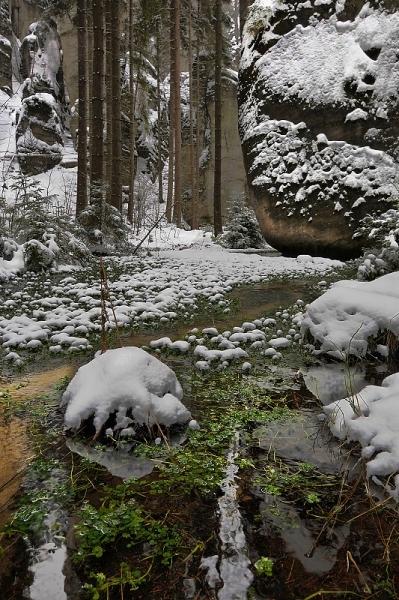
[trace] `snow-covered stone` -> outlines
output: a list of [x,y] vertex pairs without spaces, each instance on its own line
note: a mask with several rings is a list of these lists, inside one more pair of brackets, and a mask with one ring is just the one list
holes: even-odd
[[166,365],[143,350],[135,347],[127,347],[107,351],[79,369],[63,394],[62,405],[66,407],[65,418],[65,427],[76,432],[83,422],[92,417],[96,432],[100,432],[110,415],[116,413],[116,429],[120,428],[120,424],[125,425],[129,413],[135,425],[151,425],[158,424],[168,427],[176,423],[188,423],[192,417],[181,401],[183,394],[181,386],[172,370]]
[[382,331],[391,331],[395,336],[399,336],[399,271],[381,277],[371,282],[362,282],[350,280],[337,282],[332,288],[309,305],[302,321],[301,331],[304,335],[309,334],[319,343],[320,351],[343,361],[347,355],[363,356],[367,353],[369,339],[374,338]]
[[387,377],[380,386],[369,385],[357,394],[337,401],[325,407],[324,411],[329,416],[329,422],[332,433],[340,439],[346,439],[359,442],[363,448],[362,455],[367,463],[367,473],[369,477],[385,477],[393,476],[388,487],[393,495],[399,500],[399,373]]

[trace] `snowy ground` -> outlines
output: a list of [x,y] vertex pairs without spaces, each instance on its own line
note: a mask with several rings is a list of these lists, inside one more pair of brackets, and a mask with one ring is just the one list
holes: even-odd
[[[256,283],[277,276],[300,277],[316,273],[321,274],[342,264],[327,259],[268,257],[230,253],[215,244],[207,247],[194,247],[182,250],[165,250],[144,259],[137,257],[115,259],[109,262],[109,282],[110,296],[119,328],[133,325],[167,323],[177,317],[188,318],[197,310],[199,300],[207,300],[220,310],[230,311],[225,296],[236,285]],[[27,349],[35,351],[47,344],[51,353],[74,352],[90,348],[90,334],[99,335],[101,318],[100,282],[96,271],[79,269],[65,273],[65,277],[27,273],[13,279],[4,289],[5,300],[0,310],[0,339],[9,361],[19,363],[18,351]],[[108,304],[108,328],[115,328],[113,313]]]

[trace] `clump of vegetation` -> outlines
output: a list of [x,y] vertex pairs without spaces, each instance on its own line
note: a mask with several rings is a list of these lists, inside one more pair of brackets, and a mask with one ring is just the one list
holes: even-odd
[[232,200],[229,206],[226,224],[226,231],[217,240],[225,247],[234,249],[261,248],[265,246],[265,242],[260,230],[254,211],[247,204],[245,197],[239,196]]
[[27,179],[23,174],[18,173],[9,188],[15,192],[15,200],[12,206],[5,205],[0,207],[2,209],[0,221],[1,225],[0,251],[4,259],[11,261],[20,244],[23,245],[25,266],[28,270],[35,271],[47,270],[59,262],[82,264],[89,261],[91,253],[87,245],[88,239],[83,227],[63,213],[59,214],[53,208],[57,197],[46,194],[39,181]]
[[272,577],[273,575],[273,560],[267,557],[262,557],[256,561],[254,566],[256,571],[257,575],[261,576]]
[[309,463],[300,463],[292,465],[276,458],[275,460],[270,460],[262,469],[260,475],[255,479],[254,483],[263,491],[272,496],[280,496],[290,500],[300,502],[303,506],[308,507],[319,504],[326,493],[330,493],[331,489],[336,489],[338,480],[337,476],[323,474],[317,470],[315,466]]

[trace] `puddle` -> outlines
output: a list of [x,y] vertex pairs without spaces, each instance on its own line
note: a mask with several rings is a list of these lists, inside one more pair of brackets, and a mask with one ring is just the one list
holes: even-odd
[[[309,290],[309,284],[299,280],[292,280],[288,286],[286,282],[278,281],[261,283],[251,286],[245,286],[234,289],[226,298],[238,301],[240,309],[217,319],[212,319],[211,315],[205,315],[195,320],[195,327],[199,329],[211,326],[223,331],[239,325],[244,321],[249,321],[267,315],[271,315],[282,306],[288,306],[294,303],[299,299],[305,297]],[[174,340],[183,339],[193,326],[184,323],[178,325],[172,324],[168,327],[149,332],[142,332],[122,337],[123,344],[140,346],[147,345],[154,339],[172,335]]]
[[327,573],[333,568],[337,558],[337,554],[344,544],[350,532],[350,526],[335,527],[329,537],[328,546],[317,543],[318,525],[314,524],[314,530],[311,529],[312,522],[306,523],[302,520],[294,507],[274,497],[265,496],[265,500],[260,505],[260,515],[266,519],[264,527],[264,536],[269,536],[271,527],[276,528],[285,544],[287,552],[300,561],[306,571],[313,574],[320,575]]
[[111,475],[124,479],[135,478],[141,478],[151,473],[155,466],[155,462],[145,458],[135,456],[129,452],[130,448],[125,450],[106,447],[102,449],[97,449],[79,441],[69,438],[66,442],[68,449],[82,457],[102,466],[106,468]]
[[359,392],[369,383],[366,378],[366,364],[360,364],[348,366],[342,363],[333,363],[312,367],[302,372],[304,381],[307,388],[324,406],[338,400]]
[[311,410],[302,410],[293,418],[286,421],[278,421],[256,428],[252,434],[253,443],[268,452],[275,452],[277,456],[288,461],[298,461],[312,464],[323,473],[330,474],[337,473],[347,467],[347,453],[341,453],[339,445],[320,421],[316,413]]

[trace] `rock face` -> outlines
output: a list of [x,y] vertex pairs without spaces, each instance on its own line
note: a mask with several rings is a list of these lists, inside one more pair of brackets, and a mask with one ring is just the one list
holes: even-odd
[[11,34],[12,34],[11,25],[9,18],[9,13],[8,0],[0,0],[0,88],[10,93],[12,86],[12,57]]
[[21,76],[25,81],[23,91],[23,101],[16,131],[17,151],[22,171],[26,174],[38,174],[54,167],[62,160],[63,132],[63,122],[65,115],[66,102],[62,62],[62,50],[56,24],[53,19],[35,22],[29,27],[28,34],[23,40],[20,48],[21,64]]
[[[222,111],[222,214],[225,219],[227,215],[227,208],[233,200],[243,196],[246,192],[246,176],[238,128],[237,79],[237,72],[227,68],[222,71],[223,100]],[[214,174],[214,149],[215,143],[214,134],[215,106],[213,88],[213,63],[209,71],[204,67],[201,82],[201,104],[202,108],[199,125],[201,145],[200,150],[200,182],[198,216],[202,224],[213,222]],[[192,209],[191,196],[189,125],[188,74],[184,73],[186,84],[182,81],[182,117],[183,145],[182,151],[183,173],[183,214],[187,222],[191,224],[191,215]]]
[[368,240],[351,238],[360,220],[367,214],[378,214],[388,209],[398,194],[399,74],[399,7],[396,0],[369,1],[359,0],[310,0],[294,5],[274,0],[254,0],[244,32],[244,45],[240,68],[240,132],[251,198],[265,237],[270,244],[287,254],[308,253],[345,258],[358,255]]

